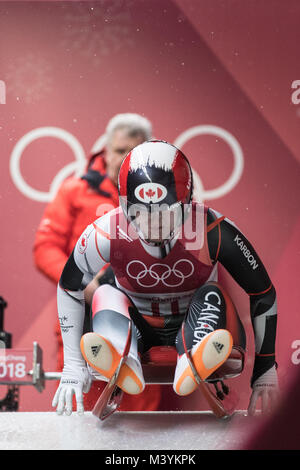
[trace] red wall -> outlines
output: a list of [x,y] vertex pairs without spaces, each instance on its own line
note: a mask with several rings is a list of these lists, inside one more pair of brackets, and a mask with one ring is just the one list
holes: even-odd
[[[54,370],[56,345],[54,334],[55,287],[40,274],[33,265],[32,248],[35,233],[45,206],[50,184],[61,169],[74,160],[74,153],[66,143],[54,137],[38,138],[27,146],[21,154],[19,177],[10,167],[22,137],[36,128],[53,127],[67,131],[82,148],[83,154],[88,155],[97,139],[103,134],[107,121],[117,112],[135,112],[143,114],[153,122],[155,137],[174,142],[186,131],[196,126],[211,126],[227,131],[242,149],[243,172],[237,182],[227,193],[209,199],[204,192],[205,202],[234,220],[249,238],[267,267],[278,293],[278,325],[277,354],[280,378],[284,386],[298,369],[298,356],[293,346],[300,336],[298,273],[300,221],[298,204],[300,195],[299,178],[300,145],[298,134],[300,107],[292,102],[292,82],[300,78],[297,58],[299,2],[290,0],[286,5],[279,1],[259,2],[172,0],[111,0],[99,2],[0,2],[0,78],[6,85],[6,104],[0,104],[1,252],[1,295],[8,301],[5,328],[13,334],[14,347],[29,347],[36,339],[43,349],[45,370]],[[232,148],[218,135],[201,134],[192,138],[182,145],[206,191],[222,187],[235,168]],[[250,391],[248,385],[252,367],[253,339],[250,323],[248,298],[226,273],[221,273],[238,307],[248,335],[248,357],[244,376],[235,380],[241,395],[241,409],[247,406]],[[21,411],[50,410],[54,384],[48,383],[43,395],[31,389],[21,389]],[[29,187],[22,189],[20,175]],[[42,192],[38,196],[29,188]]]

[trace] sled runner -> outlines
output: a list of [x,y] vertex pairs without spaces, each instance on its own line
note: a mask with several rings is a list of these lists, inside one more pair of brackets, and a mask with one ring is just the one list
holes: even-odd
[[[211,410],[217,418],[226,418],[232,415],[237,408],[239,398],[233,389],[228,387],[224,381],[230,378],[238,377],[244,368],[244,351],[237,347],[233,347],[232,351],[226,362],[210,377],[206,381],[201,380],[194,367],[190,355],[188,357],[197,382],[202,394]],[[171,385],[173,381],[177,358],[177,352],[175,347],[171,346],[154,346],[142,356],[141,361],[146,384],[160,384]],[[119,408],[122,400],[123,392],[116,384],[117,378],[121,367],[119,366],[113,376],[107,384],[94,407],[92,413],[101,420],[104,420]],[[130,348],[130,344],[126,344],[122,359],[123,364]]]
[[132,323],[133,322],[129,321],[128,334],[125,347],[119,364],[96,403],[91,413],[103,421],[105,419],[118,409],[122,401],[123,391],[116,385],[119,374],[123,364],[125,362],[129,352],[131,344],[132,327]]

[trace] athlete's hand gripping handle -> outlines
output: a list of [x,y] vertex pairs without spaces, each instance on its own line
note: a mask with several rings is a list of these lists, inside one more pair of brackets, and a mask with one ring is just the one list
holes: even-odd
[[248,408],[248,414],[254,416],[256,409],[260,398],[261,400],[261,410],[263,414],[268,414],[273,412],[278,403],[279,394],[278,379],[277,375],[276,366],[274,365],[273,367],[259,377],[253,384],[252,388],[252,392]]
[[58,309],[64,353],[64,366],[60,383],[53,400],[52,406],[57,408],[57,413],[70,415],[73,410],[72,402],[75,394],[77,406],[77,411],[80,415],[84,412],[83,403],[83,393],[87,393],[91,387],[92,378],[89,373],[85,362],[80,350],[80,340],[83,333],[84,311],[84,294],[82,290],[74,291],[68,291],[58,286],[57,295]]
[[92,382],[92,378],[85,366],[77,365],[73,365],[71,366],[65,366],[63,370],[59,386],[53,399],[52,406],[56,408],[57,414],[62,415],[65,411],[66,415],[71,415],[73,408],[73,395],[75,395],[78,414],[84,414],[83,397],[83,393],[87,393],[89,390]]

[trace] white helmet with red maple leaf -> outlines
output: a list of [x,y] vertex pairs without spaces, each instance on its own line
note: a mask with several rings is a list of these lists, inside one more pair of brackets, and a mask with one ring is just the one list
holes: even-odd
[[189,162],[183,153],[173,145],[167,142],[159,140],[152,140],[143,143],[134,148],[125,158],[119,171],[118,185],[120,204],[127,220],[133,224],[141,237],[147,241],[158,242],[170,239],[181,225],[191,205],[193,184],[192,172]]

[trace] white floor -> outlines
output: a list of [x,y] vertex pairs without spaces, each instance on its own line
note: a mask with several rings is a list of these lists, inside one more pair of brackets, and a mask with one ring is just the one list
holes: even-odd
[[57,416],[55,412],[5,412],[0,414],[0,450],[116,450],[207,450],[242,449],[249,436],[249,430],[253,425],[254,418],[245,417],[245,413],[241,411],[228,420],[217,420],[211,413],[185,412],[138,412],[117,412],[102,423],[89,412],[81,416],[74,414],[70,416]]

